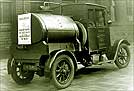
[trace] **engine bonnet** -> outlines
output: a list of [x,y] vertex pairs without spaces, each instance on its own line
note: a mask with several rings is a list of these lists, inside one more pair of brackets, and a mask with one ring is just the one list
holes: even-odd
[[[69,17],[60,15],[44,14],[30,13],[28,14],[23,14],[18,16],[18,44],[29,44],[36,43],[41,41],[52,42],[70,42],[74,40],[75,38],[79,36],[79,33],[78,28],[74,21]],[[26,26],[28,27],[30,28],[26,28]],[[25,18],[28,17],[30,18]],[[22,31],[23,29],[23,33]],[[21,19],[22,18],[24,19]],[[21,21],[22,20],[24,21]],[[29,23],[31,24],[28,24]]]

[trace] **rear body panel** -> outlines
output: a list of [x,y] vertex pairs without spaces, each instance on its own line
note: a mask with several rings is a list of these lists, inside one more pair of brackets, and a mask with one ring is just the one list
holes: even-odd
[[42,54],[43,55],[49,55],[48,45],[44,45],[42,42],[40,43],[28,46],[24,49],[18,49],[16,45],[12,45],[11,53],[15,59],[21,60],[25,60],[26,59],[30,61],[28,62],[33,62],[29,60],[35,59],[33,60],[38,60],[38,62]]

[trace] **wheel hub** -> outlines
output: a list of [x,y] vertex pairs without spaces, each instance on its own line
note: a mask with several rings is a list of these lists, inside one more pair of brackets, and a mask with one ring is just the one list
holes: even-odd
[[57,78],[60,83],[65,83],[67,80],[69,76],[70,70],[69,69],[69,65],[65,62],[61,62],[63,63],[59,63],[59,65],[57,67],[56,74]]

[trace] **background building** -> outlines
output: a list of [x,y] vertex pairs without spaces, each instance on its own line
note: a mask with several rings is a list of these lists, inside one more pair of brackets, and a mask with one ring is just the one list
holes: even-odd
[[[133,26],[134,26],[133,22],[134,14],[133,15],[134,9],[134,1],[132,0],[0,0],[0,54],[8,53],[9,52],[9,48],[11,44],[11,40],[10,36],[12,31],[14,31],[14,26],[17,24],[15,24],[18,13],[19,14],[30,12],[34,12],[37,10],[39,10],[39,7],[41,4],[42,6],[44,1],[54,2],[65,3],[94,3],[104,5],[108,8],[111,14],[111,18],[113,22],[113,24],[111,27],[111,39],[114,40],[120,37],[120,38],[124,38],[130,40],[128,41],[132,42],[134,41],[133,32],[134,34]],[[115,35],[117,36],[114,36]]]
[[13,16],[15,13],[14,12],[14,8],[15,2],[14,2],[11,0],[0,0],[0,54],[3,54],[8,51],[10,44],[11,44],[10,31],[12,31],[12,27],[11,29],[12,26]]

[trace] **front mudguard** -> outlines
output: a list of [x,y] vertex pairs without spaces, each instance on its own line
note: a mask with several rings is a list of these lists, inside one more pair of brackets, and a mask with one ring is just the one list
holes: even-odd
[[107,55],[109,59],[110,60],[114,60],[115,62],[116,59],[118,50],[120,45],[123,44],[130,45],[130,44],[127,40],[123,39],[118,39],[120,40],[116,40],[113,45],[110,49],[109,53],[106,53],[109,55]]
[[46,77],[50,77],[50,74],[52,66],[57,56],[60,55],[64,54],[67,55],[72,58],[74,64],[75,70],[76,72],[78,69],[77,60],[75,56],[72,52],[64,50],[56,50],[52,52],[51,52],[48,59],[45,63],[45,75]]

